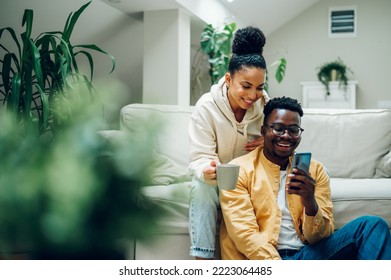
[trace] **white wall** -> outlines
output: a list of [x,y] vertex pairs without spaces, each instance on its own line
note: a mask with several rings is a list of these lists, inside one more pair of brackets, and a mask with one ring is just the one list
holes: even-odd
[[171,10],[148,11],[144,12],[144,46],[143,79],[143,103],[168,104],[190,105],[190,18],[188,14],[178,9],[169,9]]
[[[275,32],[268,36],[264,54],[268,64],[282,56],[287,58],[287,70],[285,80],[278,85],[273,77],[270,82],[269,93],[273,96],[287,95],[302,100],[300,82],[305,81],[316,81],[317,67],[325,62],[333,60],[339,56],[354,72],[350,79],[358,81],[357,108],[377,108],[377,100],[391,100],[391,96],[388,79],[390,75],[391,55],[391,38],[390,34],[391,18],[391,1],[387,0],[323,0],[313,6]],[[357,38],[328,39],[328,15],[329,7],[340,6],[350,6],[357,5]]]

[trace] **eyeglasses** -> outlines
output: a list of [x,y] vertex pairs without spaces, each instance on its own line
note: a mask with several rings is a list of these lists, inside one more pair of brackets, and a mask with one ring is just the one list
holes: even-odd
[[288,131],[288,134],[293,138],[298,138],[304,130],[304,129],[297,125],[294,125],[286,126],[280,123],[272,123],[274,124],[268,125],[272,130],[273,134],[278,137],[282,137],[280,136],[284,135],[285,131]]

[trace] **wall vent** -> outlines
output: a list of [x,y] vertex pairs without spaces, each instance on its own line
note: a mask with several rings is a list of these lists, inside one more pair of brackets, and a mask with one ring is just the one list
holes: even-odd
[[329,38],[353,37],[357,36],[357,7],[333,7],[329,9]]

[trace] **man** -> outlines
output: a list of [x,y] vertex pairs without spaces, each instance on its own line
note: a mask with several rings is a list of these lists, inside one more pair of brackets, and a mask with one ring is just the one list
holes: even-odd
[[301,140],[303,130],[300,126],[303,111],[298,101],[287,97],[271,99],[264,108],[264,120],[261,130],[264,140],[264,146],[231,161],[240,165],[240,172],[236,190],[220,190],[220,202],[224,220],[221,227],[220,237],[221,243],[221,254],[223,259],[391,259],[391,238],[387,223],[383,219],[373,216],[365,216],[356,219],[334,232],[334,225],[329,176],[321,163],[312,158],[308,173],[295,168],[291,170],[292,157]]

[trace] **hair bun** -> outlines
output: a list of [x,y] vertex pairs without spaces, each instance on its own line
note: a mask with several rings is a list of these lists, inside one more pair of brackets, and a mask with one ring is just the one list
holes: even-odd
[[249,26],[244,28],[237,30],[233,41],[232,50],[233,53],[238,55],[249,54],[255,54],[253,53],[262,54],[263,52],[263,48],[266,42],[266,38],[264,34],[260,29],[256,27]]

